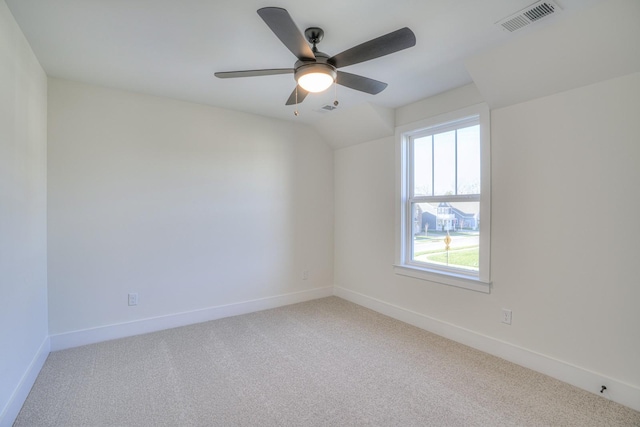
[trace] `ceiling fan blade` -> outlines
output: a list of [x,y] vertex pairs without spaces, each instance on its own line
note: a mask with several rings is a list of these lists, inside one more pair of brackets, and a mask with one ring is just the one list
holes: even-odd
[[250,70],[239,71],[221,72],[217,72],[213,74],[219,78],[226,78],[249,77],[262,76],[284,74],[290,74],[294,72],[294,69],[290,68],[285,69],[272,69]]
[[405,27],[395,31],[366,42],[340,53],[328,59],[328,63],[338,68],[344,67],[380,57],[414,46],[416,42],[415,34],[409,28]]
[[[308,94],[309,92],[305,90],[299,86],[297,86],[297,102],[298,104],[302,102]],[[295,105],[296,103],[296,89],[294,89],[287,101],[285,105]]]
[[355,74],[338,71],[337,74],[336,83],[356,90],[371,94],[377,94],[384,90],[387,86],[387,83],[382,82]]
[[314,60],[315,56],[305,38],[294,22],[286,9],[275,7],[265,7],[256,11],[273,32],[292,53],[300,60]]

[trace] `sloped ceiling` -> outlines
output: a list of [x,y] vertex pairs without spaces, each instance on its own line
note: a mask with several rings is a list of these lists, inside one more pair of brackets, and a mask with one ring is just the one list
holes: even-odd
[[466,63],[467,70],[487,103],[494,109],[628,74],[640,71],[640,0],[616,0],[604,2],[582,11],[566,21],[550,25],[536,32],[517,37],[509,42],[481,53],[469,59]]
[[349,109],[343,110],[336,110],[315,121],[313,126],[321,136],[335,148],[340,148],[382,138],[383,137],[393,135],[395,126],[395,113],[393,109],[379,106],[369,103],[363,103]]

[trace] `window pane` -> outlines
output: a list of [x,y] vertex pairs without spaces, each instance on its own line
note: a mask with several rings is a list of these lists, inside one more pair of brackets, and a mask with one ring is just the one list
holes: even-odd
[[458,194],[480,194],[480,144],[479,125],[458,129],[458,189]]
[[434,195],[450,195],[455,194],[455,183],[456,173],[455,169],[456,165],[455,160],[455,130],[434,135]]
[[[479,265],[479,202],[443,202],[439,203],[412,203],[412,224],[413,228],[412,251],[412,261],[439,266],[446,266],[474,271],[478,271]],[[450,238],[449,249],[447,251],[445,240],[448,234]]]
[[432,195],[432,147],[431,136],[428,137],[416,138],[413,145],[414,153],[414,163],[413,167],[414,175],[414,195],[423,196]]

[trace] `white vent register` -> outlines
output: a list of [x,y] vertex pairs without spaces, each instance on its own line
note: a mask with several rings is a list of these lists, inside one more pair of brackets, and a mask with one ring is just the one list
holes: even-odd
[[547,0],[548,1],[539,1],[524,9],[499,21],[495,24],[502,27],[505,31],[514,32],[532,23],[548,17],[556,13],[561,12],[562,9],[553,1]]

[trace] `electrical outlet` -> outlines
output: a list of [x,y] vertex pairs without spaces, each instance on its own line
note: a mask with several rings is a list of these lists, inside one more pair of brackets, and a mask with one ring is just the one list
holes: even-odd
[[130,306],[134,306],[138,305],[138,293],[129,293],[128,296],[128,305]]
[[304,270],[302,276],[303,280],[307,280],[309,277],[309,270]]
[[502,309],[502,311],[501,322],[506,324],[511,325],[512,319],[512,311],[508,309]]

